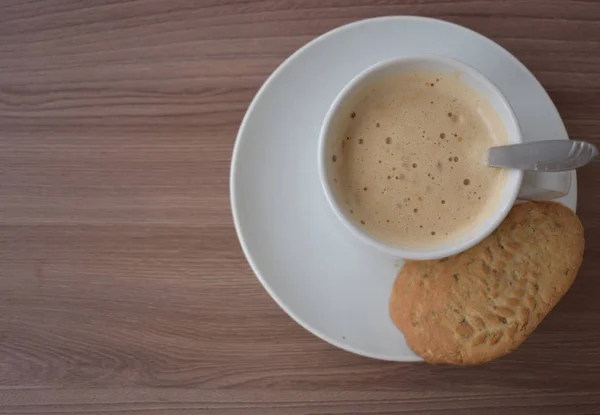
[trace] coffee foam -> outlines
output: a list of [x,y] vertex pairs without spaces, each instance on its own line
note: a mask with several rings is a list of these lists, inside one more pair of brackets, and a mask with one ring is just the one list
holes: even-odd
[[417,247],[442,243],[456,238],[471,229],[483,218],[492,213],[499,201],[499,193],[506,180],[506,171],[487,167],[482,161],[482,156],[489,147],[507,143],[507,136],[502,121],[486,99],[453,75],[429,72],[409,72],[384,79],[366,88],[348,113],[347,123],[338,140],[334,140],[331,150],[330,170],[334,191],[340,204],[360,227],[378,239],[393,245]]

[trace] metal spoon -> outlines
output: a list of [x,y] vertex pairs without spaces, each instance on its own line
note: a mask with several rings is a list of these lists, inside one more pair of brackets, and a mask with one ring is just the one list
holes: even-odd
[[550,140],[494,147],[488,149],[487,162],[489,167],[510,168],[532,171],[549,172],[571,170],[579,168],[587,164],[595,158],[598,154],[598,149],[592,144],[588,142],[572,140]]

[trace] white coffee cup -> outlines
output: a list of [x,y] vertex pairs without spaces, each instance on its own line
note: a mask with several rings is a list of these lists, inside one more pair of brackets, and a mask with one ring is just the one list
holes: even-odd
[[492,213],[479,220],[475,227],[455,239],[440,244],[427,247],[394,246],[376,239],[361,229],[348,215],[336,198],[327,166],[332,156],[332,140],[339,140],[348,122],[348,114],[360,98],[364,96],[364,88],[379,80],[398,73],[417,71],[425,71],[449,74],[458,74],[459,79],[487,99],[502,121],[508,137],[508,144],[517,144],[523,141],[518,122],[508,101],[494,84],[478,71],[466,64],[454,59],[437,55],[423,55],[419,56],[392,59],[381,62],[370,67],[351,80],[335,99],[326,116],[320,133],[318,155],[319,177],[326,197],[335,214],[354,235],[364,242],[395,257],[406,259],[420,260],[441,258],[457,254],[475,245],[494,231],[500,224],[518,199],[552,199],[566,195],[569,191],[571,172],[548,173],[541,177],[527,176],[525,180],[523,171],[514,169],[508,170],[507,179],[500,191],[499,201]]

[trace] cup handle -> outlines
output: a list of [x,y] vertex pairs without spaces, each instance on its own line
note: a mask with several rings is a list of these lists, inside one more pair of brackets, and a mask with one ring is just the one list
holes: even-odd
[[572,171],[550,172],[537,172],[529,171],[524,173],[522,185],[518,195],[518,199],[523,200],[550,200],[560,198],[568,194],[571,186],[572,175]]

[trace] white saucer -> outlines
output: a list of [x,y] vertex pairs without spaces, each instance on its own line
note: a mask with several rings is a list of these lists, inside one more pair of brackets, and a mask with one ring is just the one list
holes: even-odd
[[[508,98],[518,118],[525,140],[567,139],[567,133],[556,109],[543,88],[530,72],[514,57],[494,42],[468,29],[438,20],[415,17],[384,17],[357,22],[338,28],[310,42],[287,59],[263,85],[247,111],[237,137],[231,167],[231,201],[236,230],[246,257],[261,283],[280,306],[302,326],[324,340],[347,351],[374,358],[397,361],[415,361],[420,360],[407,346],[402,335],[389,320],[387,309],[391,286],[401,263],[362,245],[338,222],[327,204],[319,184],[317,170],[317,141],[321,124],[328,108],[341,89],[358,73],[377,62],[394,57],[428,53],[450,56],[470,64],[491,79]],[[576,181],[573,175],[571,192],[561,201],[572,209],[576,207]]]

